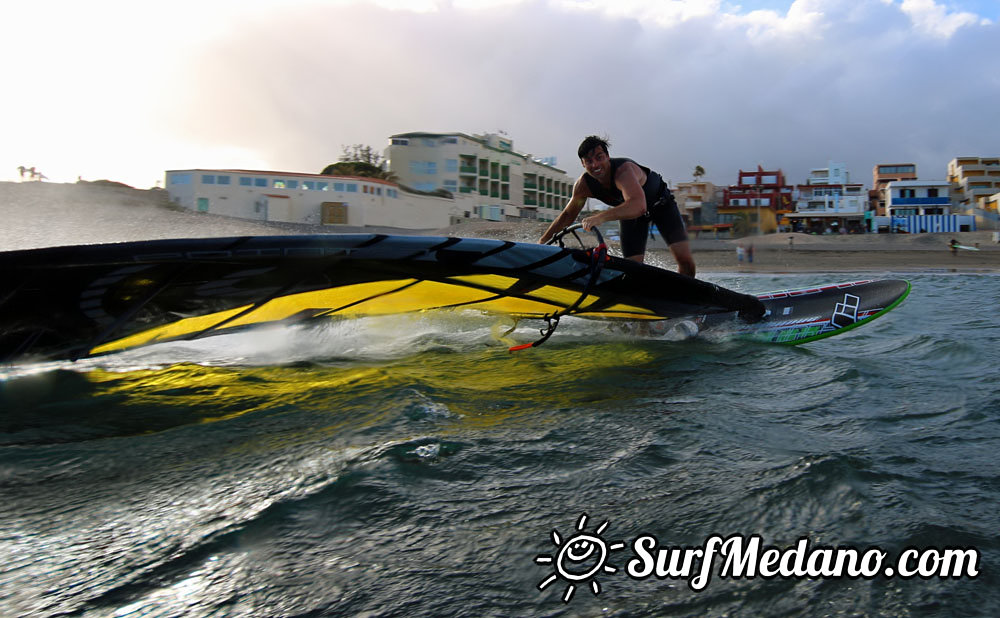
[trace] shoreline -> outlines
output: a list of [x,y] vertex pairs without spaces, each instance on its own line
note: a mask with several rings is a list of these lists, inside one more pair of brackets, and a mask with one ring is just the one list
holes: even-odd
[[[170,204],[164,190],[146,190],[90,184],[24,183],[0,182],[0,214],[6,223],[0,227],[0,252],[56,246],[177,238],[344,233],[324,226],[246,220],[189,211]],[[1000,273],[1000,245],[992,241],[992,231],[949,233],[817,236],[796,233],[783,233],[739,239],[692,238],[692,250],[699,273],[732,273],[736,274],[925,272]],[[485,238],[535,243],[549,224],[537,222],[494,222],[475,220],[439,229],[429,230],[378,229],[364,232]],[[660,237],[649,243],[645,262],[675,271],[674,260]],[[754,246],[754,262],[738,264],[736,245]],[[979,245],[980,251],[960,250],[953,255],[948,246],[951,237],[968,246]],[[621,255],[617,242],[608,241],[612,255]]]
[[[913,272],[959,272],[971,274],[978,273],[1000,273],[1000,251],[959,252],[953,256],[948,249],[926,250],[875,249],[846,251],[835,249],[755,250],[754,262],[738,263],[734,249],[730,251],[693,249],[693,254],[698,272],[731,272],[737,274],[825,273],[890,272],[898,273]],[[651,255],[647,254],[647,262],[673,270],[676,264],[667,250],[658,250]]]

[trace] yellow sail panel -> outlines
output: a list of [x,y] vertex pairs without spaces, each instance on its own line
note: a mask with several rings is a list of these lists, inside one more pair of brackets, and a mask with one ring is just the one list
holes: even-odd
[[99,354],[121,350],[145,344],[153,343],[159,340],[168,340],[196,333],[210,328],[239,313],[248,309],[250,305],[233,309],[195,317],[181,319],[172,323],[140,332],[96,347],[90,350],[89,354]]
[[446,307],[462,304],[471,303],[493,297],[494,293],[460,285],[434,281],[422,281],[395,292],[379,296],[337,312],[333,315],[377,315],[401,313]]
[[[580,298],[581,292],[560,287],[547,285],[535,290],[531,291],[528,296],[545,300],[564,307],[569,307]],[[595,303],[601,300],[600,295],[588,294],[579,307],[576,312],[582,312]]]
[[[230,322],[226,326],[243,326],[265,322],[284,320],[308,310],[316,315],[359,303],[364,304],[369,299],[402,290],[409,290],[417,280],[412,279],[374,281],[288,295],[270,300],[258,308]],[[350,314],[350,309],[336,311],[337,315]]]
[[480,275],[471,275],[450,277],[447,279],[484,287],[499,291],[503,291],[508,289],[520,281],[515,278],[492,274],[482,274]]
[[501,313],[522,316],[542,316],[564,308],[563,306],[527,299],[503,296],[489,301],[469,305],[464,308],[495,313]]

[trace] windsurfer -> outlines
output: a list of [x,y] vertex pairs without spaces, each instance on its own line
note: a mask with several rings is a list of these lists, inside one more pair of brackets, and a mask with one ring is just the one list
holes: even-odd
[[[622,255],[628,259],[643,263],[651,220],[656,225],[667,244],[678,266],[678,273],[695,278],[696,269],[685,227],[674,198],[660,174],[627,158],[610,158],[607,139],[592,135],[585,138],[577,149],[584,171],[575,183],[570,200],[538,241],[544,244],[561,230],[574,222],[586,204],[587,198],[594,198],[612,207],[582,219],[582,226],[588,231],[606,222],[619,220]],[[757,321],[764,315],[765,309],[762,303],[753,296],[745,295],[745,300],[739,308],[741,317],[748,321]]]
[[579,145],[578,154],[585,171],[574,184],[572,196],[562,212],[553,222],[539,240],[544,243],[560,230],[573,223],[586,204],[587,197],[597,199],[612,207],[583,219],[582,224],[587,231],[607,221],[619,220],[622,252],[625,258],[643,262],[651,221],[655,223],[674,256],[680,273],[691,277],[695,277],[695,266],[683,221],[673,196],[659,174],[626,158],[610,158],[606,139],[590,135]]

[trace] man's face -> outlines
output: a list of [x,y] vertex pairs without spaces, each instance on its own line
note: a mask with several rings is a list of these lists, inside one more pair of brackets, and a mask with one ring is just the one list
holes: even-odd
[[586,172],[599,181],[605,181],[610,171],[610,159],[608,155],[601,146],[596,146],[580,160]]

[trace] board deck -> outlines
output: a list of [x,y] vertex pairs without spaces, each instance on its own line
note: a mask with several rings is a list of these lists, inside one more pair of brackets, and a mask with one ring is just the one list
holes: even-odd
[[764,320],[756,324],[746,324],[736,321],[731,314],[728,320],[722,315],[695,316],[691,319],[701,331],[725,329],[740,338],[771,343],[797,345],[841,334],[876,319],[899,305],[909,295],[910,283],[904,280],[866,280],[793,290],[779,291],[758,295],[768,310]]

